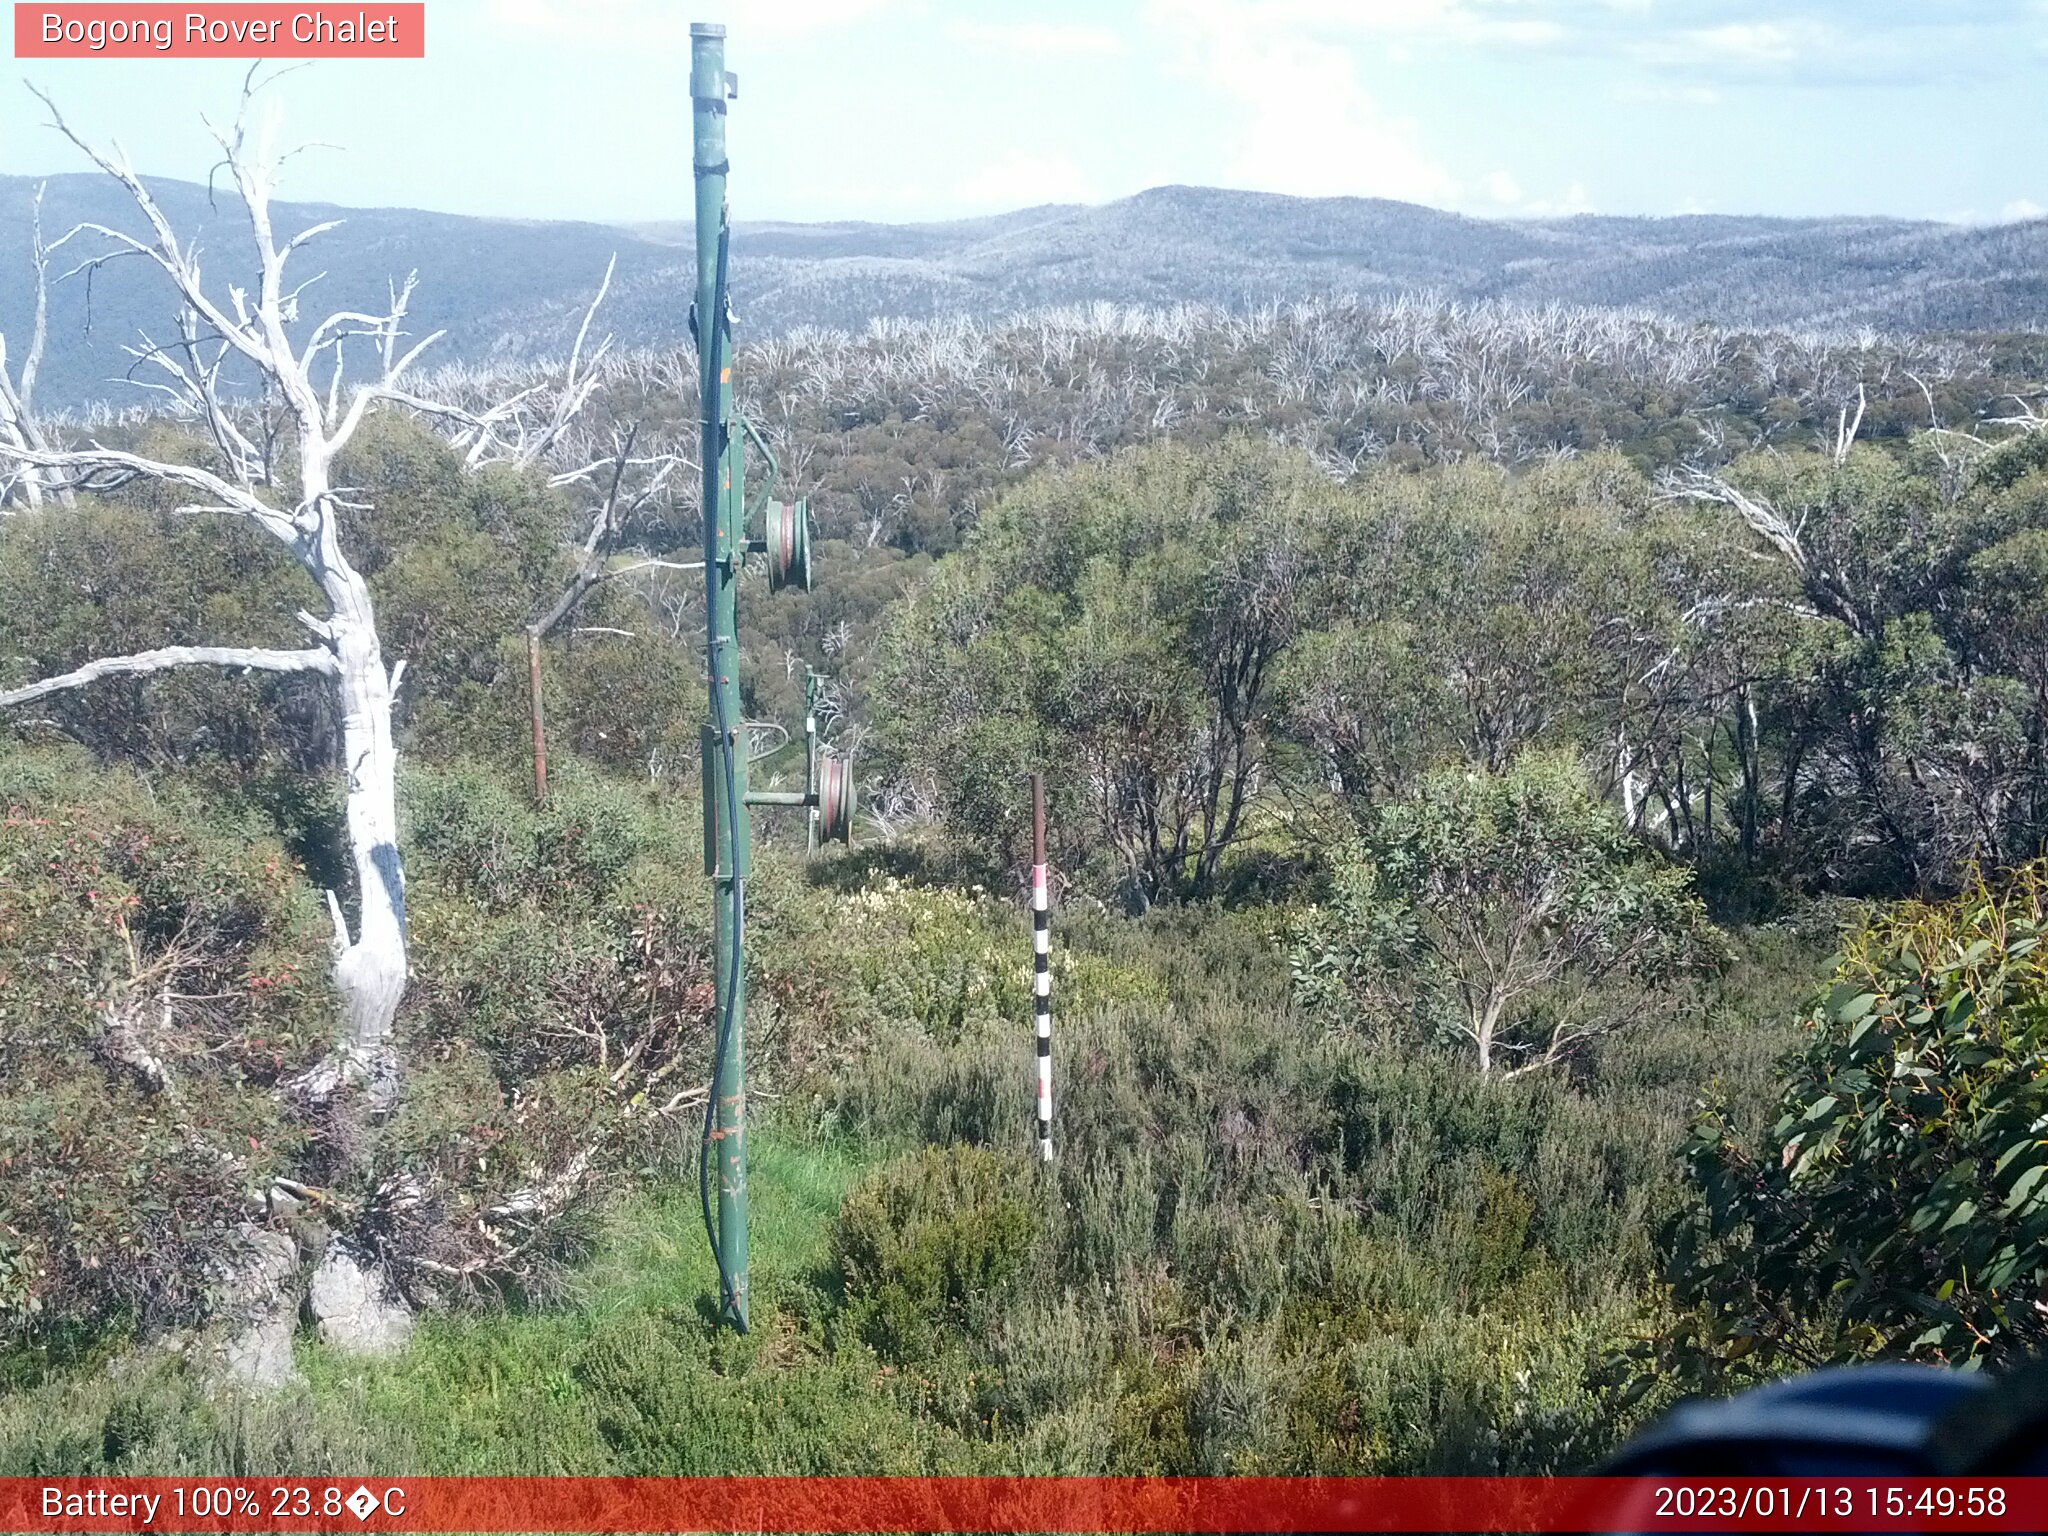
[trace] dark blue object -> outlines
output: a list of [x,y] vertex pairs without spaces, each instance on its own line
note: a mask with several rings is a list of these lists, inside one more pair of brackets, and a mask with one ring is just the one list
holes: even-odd
[[1927,1366],[1888,1364],[1830,1369],[1762,1387],[1730,1399],[1683,1404],[1631,1444],[1605,1470],[1618,1475],[1715,1476],[1954,1475],[1956,1459],[1981,1449],[1974,1434],[1957,1434],[1957,1426],[1986,1418],[1971,1410],[1985,1407],[2003,1385],[1981,1374]]

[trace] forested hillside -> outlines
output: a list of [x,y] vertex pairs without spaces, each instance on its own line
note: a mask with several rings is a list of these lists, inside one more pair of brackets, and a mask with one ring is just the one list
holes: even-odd
[[[721,1328],[695,1168],[714,1020],[699,739],[704,693],[694,359],[640,335],[622,281],[569,357],[405,368],[412,313],[394,289],[363,314],[356,394],[220,310],[268,397],[216,390],[188,336],[177,403],[85,420],[0,400],[0,1472],[1455,1472],[1583,1470],[1674,1396],[1836,1359],[1894,1356],[1997,1366],[2037,1346],[2048,1256],[2039,952],[2048,810],[2048,457],[2040,337],[1738,330],[1569,306],[1374,296],[1269,307],[1082,307],[762,335],[735,359],[742,407],[820,526],[813,592],[745,578],[739,639],[754,782],[788,788],[809,668],[827,743],[856,762],[864,810],[852,847],[807,858],[799,822],[761,817],[747,910],[755,1213],[753,1330]],[[1057,1159],[1033,1146],[1027,772],[1046,774],[1056,883]],[[250,303],[298,337],[275,272]],[[158,293],[207,290],[175,256],[154,269]],[[1046,227],[1020,216],[966,233],[996,244]]]
[[[1677,322],[1819,331],[1994,332],[2038,327],[2048,220],[1979,228],[1887,219],[1777,219],[1713,216],[1491,221],[1380,199],[1310,199],[1197,187],[1161,187],[1099,207],[1056,205],[942,224],[738,222],[734,232],[733,291],[746,334],[759,338],[815,325],[859,331],[875,319],[999,319],[1025,310],[1090,303],[1247,308],[1306,300],[1381,299],[1425,293],[1460,303],[1596,305],[1641,310]],[[416,210],[278,204],[278,218],[296,227],[341,220],[324,238],[323,304],[365,307],[383,299],[386,276],[418,270],[420,333],[446,327],[442,356],[480,365],[563,354],[585,303],[616,256],[610,322],[637,349],[682,343],[692,284],[689,227],[476,219]],[[45,400],[68,408],[141,400],[126,345],[164,322],[146,274],[118,261],[58,285],[53,294]],[[49,177],[40,215],[47,240],[87,220],[135,231],[133,205],[103,176]],[[243,213],[230,190],[156,179],[148,183],[177,227],[215,240],[229,264]],[[23,275],[42,181],[0,176],[0,269]],[[24,339],[29,331],[30,284],[0,281],[0,330]]]

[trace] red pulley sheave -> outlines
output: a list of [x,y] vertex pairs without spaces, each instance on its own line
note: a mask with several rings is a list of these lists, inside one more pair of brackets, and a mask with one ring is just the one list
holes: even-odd
[[770,501],[765,509],[764,530],[770,589],[778,592],[789,586],[808,591],[812,584],[808,509],[807,500],[800,499],[792,503]]
[[850,760],[828,753],[820,756],[818,795],[819,835],[821,841],[836,841],[850,846],[855,800]]

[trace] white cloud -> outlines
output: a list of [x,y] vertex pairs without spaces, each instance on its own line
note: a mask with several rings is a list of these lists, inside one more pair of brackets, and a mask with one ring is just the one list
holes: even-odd
[[2027,198],[2021,198],[2008,202],[2000,211],[1999,222],[2022,222],[2038,219],[2048,215],[2048,208],[2039,203]]
[[1049,203],[1083,203],[1099,201],[1099,193],[1087,174],[1065,157],[1020,153],[986,166],[958,182],[952,190],[954,199],[960,204],[979,209],[1007,210]]
[[[1481,49],[1512,56],[1542,50],[1579,57],[1631,63],[1689,78],[1794,80],[1800,83],[1903,83],[1981,67],[1981,50],[1994,29],[2010,31],[2012,0],[1856,0],[1660,0],[1235,0],[1235,7],[1262,30],[1373,44],[1376,58],[1400,63],[1428,46]],[[2048,14],[2048,4],[2031,0],[2037,13]]]
[[1512,175],[1502,170],[1497,170],[1480,179],[1480,190],[1490,199],[1504,205],[1520,204],[1523,198],[1523,191]]
[[797,199],[805,218],[910,221],[941,216],[933,213],[934,206],[946,208],[944,191],[921,180],[882,182],[835,180],[825,183],[800,183],[795,187]]
[[[1438,204],[1457,201],[1459,184],[1423,147],[1414,124],[1387,117],[1359,81],[1352,49],[1276,23],[1276,15],[1328,9],[1314,0],[1293,0],[1285,7],[1245,0],[1152,0],[1147,17],[1179,45],[1181,71],[1195,76],[1229,103],[1228,150],[1219,174],[1228,184],[1306,196],[1375,196]],[[1387,0],[1387,4],[1425,11],[1443,9],[1442,0]]]
[[1639,62],[1666,70],[1751,73],[1776,73],[1801,64],[1825,64],[1831,59],[1846,58],[1852,50],[1832,27],[1812,19],[1792,18],[1782,22],[1733,22],[1716,26],[1655,30],[1627,45],[1626,54]]
[[1496,170],[1481,178],[1477,189],[1493,206],[1474,204],[1471,211],[1500,216],[1523,218],[1564,217],[1593,211],[1592,199],[1583,182],[1573,181],[1562,195],[1553,197],[1529,197],[1514,177],[1504,170]]
[[1703,57],[1741,63],[1786,63],[1798,58],[1800,50],[1792,32],[1786,27],[1773,23],[1733,23],[1711,28],[1693,29],[1680,35],[1681,43],[1690,43]]
[[1428,40],[1538,47],[1564,38],[1567,28],[1554,19],[1533,14],[1536,7],[1528,0],[1252,0],[1246,8],[1255,12],[1259,26],[1276,29],[1312,29],[1324,32],[1379,36],[1402,36]]
[[1121,53],[1125,45],[1119,34],[1107,28],[1089,25],[1028,22],[1008,23],[957,21],[946,26],[947,36],[965,44],[1010,54],[1043,57],[1109,56]]
[[1560,200],[1532,205],[1532,211],[1550,215],[1574,215],[1594,212],[1594,204],[1587,188],[1582,182],[1573,181]]

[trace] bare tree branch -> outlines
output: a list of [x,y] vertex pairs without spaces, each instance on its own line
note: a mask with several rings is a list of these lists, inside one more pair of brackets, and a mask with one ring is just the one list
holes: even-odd
[[108,676],[157,673],[179,667],[197,665],[277,673],[314,672],[329,677],[338,676],[339,667],[332,653],[319,649],[292,651],[235,647],[174,646],[130,655],[98,659],[72,671],[0,693],[0,708],[26,703],[62,691],[85,687]]
[[220,508],[249,518],[286,543],[298,547],[303,541],[304,527],[300,519],[268,504],[251,491],[239,487],[200,467],[151,459],[122,450],[94,446],[73,450],[37,450],[0,443],[0,455],[9,456],[28,466],[56,472],[60,482],[80,491],[107,492],[142,478],[182,485],[203,493]]
[[1846,405],[1840,409],[1833,459],[1837,466],[1844,464],[1854,443],[1866,410],[1867,399],[1864,385],[1859,381],[1857,388],[1857,402],[1854,419],[1850,419]]
[[1661,475],[1658,482],[1661,499],[1702,501],[1733,508],[1748,526],[1768,542],[1802,576],[1809,570],[1809,559],[1798,532],[1766,499],[1749,496],[1726,480],[1701,469],[1690,467]]
[[30,343],[21,366],[18,392],[20,408],[25,415],[32,406],[34,391],[47,338],[48,253],[43,238],[41,210],[48,184],[44,181],[38,183],[33,199],[31,229],[32,260],[37,278]]
[[[35,275],[35,293],[30,344],[21,366],[18,389],[7,373],[5,338],[0,336],[0,445],[30,450],[45,450],[49,445],[32,412],[32,400],[47,337],[48,252],[42,237],[41,208],[47,182],[38,184],[32,207],[31,257]],[[0,513],[5,510],[17,485],[22,499],[32,508],[40,505],[46,485],[42,471],[18,463],[12,472],[0,478]],[[59,500],[68,506],[74,502],[70,490],[56,485]]]

